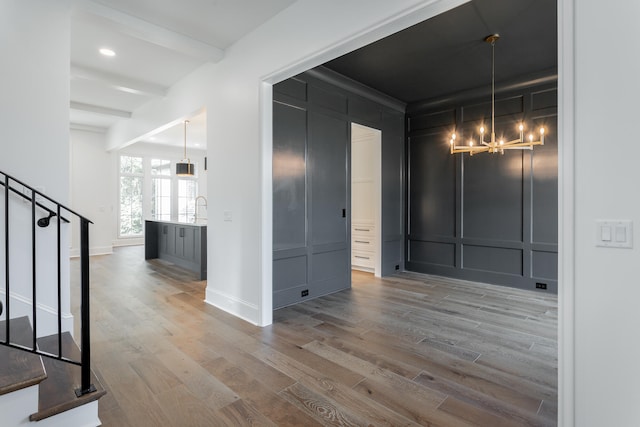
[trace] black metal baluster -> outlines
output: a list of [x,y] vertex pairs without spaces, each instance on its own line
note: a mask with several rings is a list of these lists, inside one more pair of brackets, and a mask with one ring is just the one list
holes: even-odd
[[5,203],[5,276],[5,316],[6,322],[5,326],[6,328],[5,335],[6,343],[10,343],[10,282],[9,278],[10,268],[9,260],[10,262],[9,225],[9,176],[5,175],[5,195],[4,199]]
[[62,315],[61,310],[62,306],[61,299],[61,209],[59,203],[57,206],[57,216],[56,220],[57,230],[56,229],[57,237],[57,305],[58,313],[57,319],[58,335],[57,339],[58,343],[58,356],[61,360],[62,356]]
[[34,351],[37,347],[37,306],[36,302],[37,298],[37,280],[36,276],[37,272],[36,257],[36,194],[34,189],[31,192],[32,200],[31,198],[32,216],[32,281],[32,321],[33,325],[32,340],[32,348]]
[[81,216],[80,221],[81,230],[80,243],[81,269],[81,341],[82,345],[81,360],[81,387],[75,391],[77,397],[97,390],[91,383],[90,360],[90,324],[89,293],[90,289],[89,276],[89,221]]

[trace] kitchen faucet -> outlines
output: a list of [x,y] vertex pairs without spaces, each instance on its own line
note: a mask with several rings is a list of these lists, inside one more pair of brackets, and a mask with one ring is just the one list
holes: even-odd
[[207,201],[206,197],[202,196],[197,196],[195,200],[195,208],[194,223],[198,221],[198,210],[199,206],[198,202],[201,198],[204,202],[204,206],[206,210],[207,206]]

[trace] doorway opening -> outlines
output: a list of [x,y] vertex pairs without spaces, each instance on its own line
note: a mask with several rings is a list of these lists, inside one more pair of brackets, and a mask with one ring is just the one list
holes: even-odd
[[381,277],[381,240],[382,232],[381,228],[382,208],[381,185],[381,164],[382,134],[380,130],[361,125],[353,122],[351,128],[351,263],[352,269],[373,273],[377,277]]

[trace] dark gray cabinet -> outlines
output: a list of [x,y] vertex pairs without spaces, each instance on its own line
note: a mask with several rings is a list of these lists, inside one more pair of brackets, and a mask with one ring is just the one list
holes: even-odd
[[196,272],[201,280],[206,279],[207,271],[206,265],[207,253],[206,226],[174,222],[146,221],[145,228],[145,259],[159,258],[166,260],[186,269]]

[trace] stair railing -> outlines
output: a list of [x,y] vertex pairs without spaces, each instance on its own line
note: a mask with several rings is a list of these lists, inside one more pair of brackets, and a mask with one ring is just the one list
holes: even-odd
[[[80,214],[50,198],[42,192],[7,174],[0,171],[0,192],[4,186],[4,235],[5,239],[4,254],[5,281],[4,286],[5,301],[4,308],[5,329],[4,340],[0,340],[0,344],[49,358],[80,366],[81,370],[81,385],[75,392],[78,397],[97,390],[91,382],[90,317],[89,231],[89,226],[92,222]],[[38,228],[48,228],[54,220],[56,238],[57,294],[57,353],[46,352],[39,349],[37,344],[38,318],[37,279],[37,258]],[[69,232],[68,226],[75,217],[79,222],[80,246],[80,312],[81,356],[79,361],[64,356],[62,342],[63,329],[62,322],[62,261],[62,232]],[[11,312],[12,308],[11,297],[12,293],[10,276],[11,262],[11,243],[13,239],[31,239],[31,247],[31,318],[33,334],[29,347],[11,341]],[[11,206],[21,200],[30,206],[30,236],[13,236]],[[45,217],[37,218],[37,215],[45,213]]]

